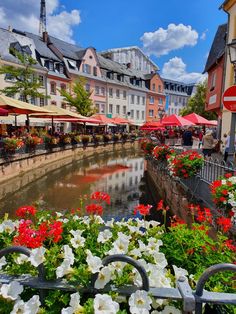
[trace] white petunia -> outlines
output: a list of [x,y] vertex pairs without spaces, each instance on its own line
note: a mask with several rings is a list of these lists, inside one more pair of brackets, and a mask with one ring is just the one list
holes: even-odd
[[104,220],[100,217],[102,216],[96,215],[95,215],[93,219],[94,219],[94,223],[99,224],[104,224]]
[[83,313],[80,311],[84,308],[80,305],[80,296],[78,292],[72,294],[71,295],[70,304],[69,302],[70,307],[69,307],[62,309],[61,314],[68,314],[79,313]]
[[7,262],[5,257],[4,255],[1,259],[0,257],[0,270],[1,270],[3,266],[7,264]]
[[15,258],[15,260],[16,264],[20,265],[24,263],[25,262],[29,262],[29,257],[28,256],[24,254],[21,254]]
[[86,250],[86,252],[87,256],[86,261],[88,265],[89,271],[91,271],[93,273],[97,273],[101,269],[103,265],[102,266],[102,261],[99,257],[95,256],[93,256],[90,250]]
[[70,240],[72,246],[76,249],[79,247],[84,247],[84,245],[86,241],[86,239],[85,238],[81,236],[83,232],[83,230],[71,230],[70,233],[75,237]]
[[111,220],[106,222],[105,225],[105,226],[113,228],[111,227],[114,227],[114,223],[115,221],[113,217]]
[[149,253],[152,254],[153,252],[157,252],[159,251],[159,247],[163,245],[163,242],[160,240],[158,240],[154,238],[150,238],[148,242],[147,248],[146,248]]
[[131,295],[129,299],[130,312],[133,314],[149,314],[149,310],[151,309],[151,305],[152,301],[150,297],[148,296],[148,292],[141,290],[137,290],[135,293],[131,294]]
[[56,268],[56,274],[57,278],[62,278],[63,276],[68,274],[72,272],[74,270],[71,267],[71,261],[68,259],[64,259],[64,260],[60,266]]
[[178,280],[181,276],[185,277],[188,276],[188,271],[184,269],[179,267],[179,269],[177,266],[173,265],[173,267],[176,279]]
[[100,271],[97,279],[95,283],[95,287],[96,289],[100,289],[104,288],[107,283],[111,280],[111,272],[110,268],[106,266],[107,267],[103,267]]
[[21,285],[17,281],[13,281],[9,284],[3,284],[0,289],[0,294],[3,298],[12,300],[16,300],[23,291],[23,286]]
[[47,250],[43,247],[39,247],[41,248],[37,248],[32,250],[29,258],[28,259],[33,266],[37,267],[41,264],[42,264],[44,260],[45,260],[44,255],[46,251]]
[[113,301],[111,297],[108,295],[104,295],[98,294],[95,296],[94,303],[94,313],[99,314],[116,314],[119,310],[119,305],[117,302]]
[[70,246],[68,245],[63,245],[63,251],[64,251],[62,255],[64,259],[67,259],[70,263],[70,265],[73,265],[74,263],[74,255],[72,250]]
[[105,229],[104,231],[99,233],[97,240],[98,243],[103,243],[107,242],[111,237],[112,239],[112,233],[109,229]]
[[13,231],[14,233],[15,227],[16,229],[16,224],[12,221],[10,220],[7,220],[3,221],[0,225],[0,233],[5,232],[11,234]]
[[178,309],[173,306],[170,306],[169,305],[165,306],[165,307],[161,313],[164,314],[181,314],[182,312]]
[[109,255],[118,254],[126,254],[128,251],[129,241],[130,237],[123,234],[119,232],[118,235],[119,236],[117,240],[115,240],[113,244],[113,248],[109,251],[108,252]]
[[16,314],[20,313],[29,314],[37,314],[39,310],[41,304],[39,300],[39,296],[38,295],[34,295],[29,301],[25,302],[21,300],[19,300],[16,302],[12,311],[10,314]]
[[142,254],[140,250],[136,248],[132,250],[129,252],[129,255],[136,257],[135,258],[143,256],[142,255]]
[[153,252],[152,255],[156,264],[159,268],[164,269],[168,264],[168,263],[164,254],[164,253],[157,252]]

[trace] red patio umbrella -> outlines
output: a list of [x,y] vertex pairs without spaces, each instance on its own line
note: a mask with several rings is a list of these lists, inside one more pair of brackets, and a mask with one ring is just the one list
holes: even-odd
[[113,119],[109,118],[102,114],[96,114],[98,115],[94,115],[90,118],[93,118],[100,121],[100,124],[104,125],[111,124],[116,124]]
[[64,122],[79,123],[79,122],[88,123],[100,124],[100,121],[96,119],[90,117],[86,117],[82,119],[72,118],[63,118],[65,119],[59,118],[55,118],[54,120],[58,122]]
[[163,124],[161,122],[157,121],[149,121],[145,123],[145,125],[144,123],[140,129],[145,128],[156,128],[160,127],[159,128],[163,127]]
[[127,119],[119,117],[115,117],[114,119],[113,117],[113,121],[117,124],[132,124],[132,122]]
[[188,120],[192,122],[197,125],[205,125],[209,124],[209,120],[208,120],[205,118],[195,113],[191,113],[191,114],[184,116],[183,117],[183,118]]
[[186,119],[185,119],[182,117],[175,114],[165,117],[162,121],[162,124],[166,126],[190,126],[195,125],[194,123]]
[[148,132],[160,130],[165,130],[165,128],[163,127],[141,127],[140,130],[145,131],[150,131]]
[[8,116],[8,112],[9,114],[8,110],[1,108],[0,109],[0,116]]
[[207,125],[212,126],[217,126],[218,125],[218,121],[216,120],[208,120],[208,121]]

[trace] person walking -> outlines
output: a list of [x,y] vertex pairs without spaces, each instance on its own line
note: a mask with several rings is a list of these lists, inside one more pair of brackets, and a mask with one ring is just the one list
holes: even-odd
[[188,147],[193,145],[193,140],[192,129],[190,126],[188,129],[184,131],[182,138],[183,138],[183,146],[187,146]]
[[203,139],[203,144],[202,149],[204,157],[204,158],[207,157],[211,157],[212,151],[214,147],[215,143],[214,136],[213,138],[212,131],[208,129],[207,131],[206,129],[206,134],[204,135],[202,141]]
[[[225,141],[225,146],[224,157],[224,161],[227,162],[228,155],[229,151],[230,141],[230,133],[228,133],[228,134]],[[235,143],[234,144],[236,149],[236,137],[235,139]],[[224,136],[225,138],[225,135]]]

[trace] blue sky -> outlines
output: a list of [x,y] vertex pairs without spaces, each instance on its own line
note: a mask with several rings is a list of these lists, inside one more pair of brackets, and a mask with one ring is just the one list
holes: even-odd
[[[167,1],[153,0],[115,0],[47,0],[48,26],[50,33],[65,40],[74,41],[83,47],[92,46],[99,51],[113,48],[136,45],[145,50],[160,68],[160,72],[170,76],[178,76],[184,80],[197,80],[204,68],[207,56],[218,25],[227,22],[227,14],[218,9],[223,0],[171,0]],[[18,8],[15,0],[1,0],[0,7],[0,26],[7,27],[11,22],[11,26],[38,32],[38,26],[39,4],[34,0],[17,0]]]

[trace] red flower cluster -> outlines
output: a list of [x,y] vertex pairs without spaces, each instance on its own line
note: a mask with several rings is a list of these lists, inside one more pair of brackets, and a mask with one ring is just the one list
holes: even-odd
[[196,206],[195,208],[197,209],[197,216],[196,220],[199,222],[206,222],[211,224],[212,222],[212,214],[209,208],[205,208],[201,209],[200,206]]
[[159,210],[168,211],[170,209],[169,206],[166,206],[165,208],[163,200],[160,200],[158,204],[157,203],[157,208],[156,208],[159,212]]
[[170,168],[171,172],[172,171],[174,176],[176,176],[180,178],[188,178],[194,176],[201,168],[203,164],[204,160],[202,156],[196,152],[192,151],[187,151],[173,157],[175,158],[169,158]]
[[229,239],[227,240],[226,240],[224,244],[226,245],[228,249],[234,252],[236,252],[236,244],[233,243],[233,240]]
[[174,215],[171,221],[171,227],[175,227],[179,225],[184,225],[187,223],[182,219],[181,219],[175,215],[175,217]]
[[155,146],[153,143],[154,142],[149,141],[146,139],[144,140],[142,140],[141,143],[141,148],[145,153],[146,154],[151,154]]
[[135,216],[138,212],[143,216],[145,216],[150,214],[150,210],[152,207],[152,205],[146,205],[140,204],[138,205],[134,208],[134,212]]
[[86,208],[87,213],[90,215],[92,214],[93,215],[102,215],[103,211],[103,207],[101,205],[97,204],[89,204],[91,205],[87,205]]
[[157,146],[154,148],[152,153],[154,157],[160,161],[163,161],[167,159],[167,156],[172,154],[173,152],[174,154],[174,150],[173,150],[167,145],[160,145],[162,146]]
[[27,215],[31,215],[33,216],[35,215],[37,211],[35,207],[31,206],[23,206],[19,208],[16,211],[16,216],[17,216],[21,218],[26,218]]
[[110,197],[110,195],[104,192],[101,192],[97,191],[93,193],[92,193],[90,198],[93,200],[97,200],[99,202],[103,202],[103,201],[107,203],[109,205],[111,204]]
[[63,227],[62,226],[62,222],[56,221],[50,222],[52,223],[45,222],[41,223],[37,229],[33,226],[33,224],[31,220],[25,220],[20,223],[18,230],[18,235],[14,237],[13,241],[14,245],[24,246],[30,248],[37,248],[42,246],[44,242],[44,241],[49,240],[53,241],[55,243],[59,242],[62,238]]
[[216,220],[216,221],[219,227],[220,226],[224,232],[228,232],[231,228],[232,227],[232,223],[230,218],[220,217]]
[[236,187],[236,184],[234,184],[230,181],[228,179],[233,176],[232,175],[231,173],[227,173],[223,178],[220,178],[220,179],[213,182],[211,187],[211,191],[214,203],[219,207],[222,208],[231,208],[230,204],[228,203],[229,197],[229,193],[234,191]]

